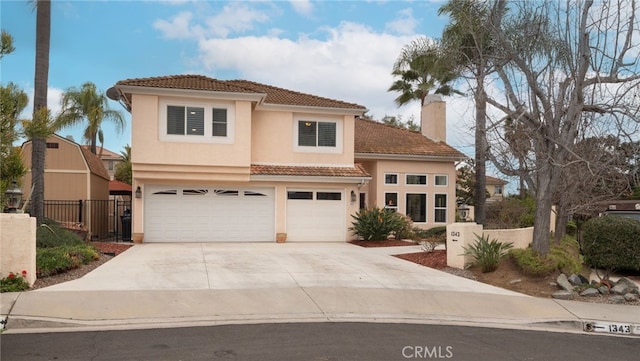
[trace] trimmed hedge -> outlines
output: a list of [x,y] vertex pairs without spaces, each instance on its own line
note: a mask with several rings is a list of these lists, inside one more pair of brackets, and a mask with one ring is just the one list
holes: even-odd
[[640,271],[640,221],[628,218],[610,215],[591,219],[583,224],[583,231],[582,248],[586,263],[592,267],[600,268],[612,271],[619,270],[627,270]]
[[69,245],[81,245],[86,244],[78,235],[71,231],[62,227],[54,221],[48,220],[44,224],[37,228],[36,233],[36,246],[39,248],[48,248]]

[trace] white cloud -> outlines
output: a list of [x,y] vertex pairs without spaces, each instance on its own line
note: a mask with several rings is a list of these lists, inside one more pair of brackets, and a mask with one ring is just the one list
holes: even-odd
[[164,20],[157,20],[153,23],[153,27],[161,32],[165,38],[172,39],[180,39],[189,38],[193,36],[194,32],[192,28],[190,28],[190,23],[192,19],[192,12],[182,12],[174,16],[170,21]]
[[386,23],[385,27],[387,31],[392,33],[404,35],[411,34],[415,34],[415,30],[419,22],[413,17],[413,13],[411,8],[407,8],[402,10],[398,12],[398,17],[394,20]]
[[225,6],[221,12],[215,16],[210,17],[206,20],[208,33],[215,36],[222,37],[226,37],[230,34],[235,32],[242,33],[254,29],[254,23],[263,23],[268,21],[269,17],[265,14],[249,7],[246,4],[235,2]]
[[[393,81],[391,69],[403,46],[422,35],[414,33],[415,21],[410,10],[399,12],[399,19],[404,19],[405,25],[389,23],[385,31],[377,31],[364,25],[352,22],[343,22],[335,27],[316,28],[311,35],[302,34],[295,38],[285,38],[281,30],[273,29],[264,35],[235,36],[230,33],[250,29],[253,23],[269,20],[242,5],[227,8],[220,14],[207,20],[206,31],[198,40],[198,54],[190,59],[189,68],[216,78],[227,79],[229,73],[236,77],[330,98],[361,104],[369,109],[369,114],[378,120],[387,115],[395,116],[400,115],[405,122],[413,117],[415,123],[420,121],[420,107],[418,101],[398,108],[393,101],[397,94],[386,91]],[[469,154],[468,147],[474,141],[469,136],[473,112],[461,110],[469,108],[469,100],[450,98],[448,108],[448,142]],[[243,20],[233,25],[213,20],[231,16],[231,12],[244,15]],[[463,118],[471,121],[462,122]]]
[[313,4],[308,0],[290,0],[290,3],[293,8],[297,13],[305,16],[309,16],[312,14],[313,10]]

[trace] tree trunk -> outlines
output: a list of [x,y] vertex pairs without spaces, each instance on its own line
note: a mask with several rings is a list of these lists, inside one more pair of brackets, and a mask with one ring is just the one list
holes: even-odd
[[552,192],[551,165],[545,165],[539,167],[537,175],[537,187],[535,195],[536,205],[534,224],[534,230],[532,247],[540,256],[545,256],[549,253],[550,247],[550,217],[552,205]]
[[561,239],[566,235],[566,230],[569,219],[569,215],[564,211],[562,209],[558,209],[556,220],[554,235],[554,243],[559,244]]
[[[49,70],[50,30],[50,22],[51,18],[50,9],[51,4],[49,0],[38,0],[36,7],[36,51],[34,85],[34,112],[33,121],[47,121],[47,117],[37,117],[36,114],[40,109],[47,106],[48,76]],[[32,141],[32,169],[31,169],[33,192],[32,197],[32,216],[34,216],[38,225],[44,223],[44,172],[46,145],[46,139],[41,135],[37,135]]]
[[478,72],[477,87],[474,93],[476,117],[475,142],[475,183],[474,202],[475,222],[484,225],[486,222],[486,163],[487,156],[486,121],[486,95],[483,84],[484,79],[483,74],[483,70],[479,67]]

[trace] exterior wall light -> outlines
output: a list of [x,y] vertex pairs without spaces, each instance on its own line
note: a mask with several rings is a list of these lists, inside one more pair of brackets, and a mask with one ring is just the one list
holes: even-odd
[[142,198],[142,193],[140,185],[139,187],[138,185],[135,191],[135,198]]
[[17,213],[21,203],[22,199],[23,193],[18,185],[16,180],[13,180],[11,186],[7,188],[5,192],[6,200],[6,209],[5,209],[7,213]]
[[350,194],[350,198],[352,203],[356,202],[357,198],[355,192],[352,190]]

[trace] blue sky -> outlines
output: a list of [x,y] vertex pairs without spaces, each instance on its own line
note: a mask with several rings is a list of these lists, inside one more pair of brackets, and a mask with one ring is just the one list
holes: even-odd
[[[402,47],[420,36],[439,38],[449,19],[436,15],[443,1],[234,1],[73,1],[53,0],[52,5],[51,42],[49,84],[49,107],[55,112],[59,110],[60,94],[67,89],[91,81],[104,91],[121,79],[180,74],[200,74],[220,79],[245,79],[303,92],[361,104],[367,107],[373,117],[379,119],[386,115],[401,115],[405,121],[412,116],[419,121],[419,104],[398,108],[392,101],[397,95],[386,91],[392,82],[391,68]],[[0,65],[1,84],[15,83],[32,96],[33,90],[35,35],[35,13],[32,3],[26,0],[3,0],[0,4],[1,27],[14,37],[15,52],[4,57]],[[472,119],[468,98],[448,99],[447,119],[448,143],[468,154],[472,154],[473,139],[470,135]],[[103,127],[106,148],[118,153],[130,142],[129,114],[125,112],[128,126],[120,135],[108,123]],[[72,136],[81,143],[82,128],[67,128],[58,133]],[[123,110],[118,103],[110,102],[111,108]],[[31,105],[22,115],[30,118]]]

